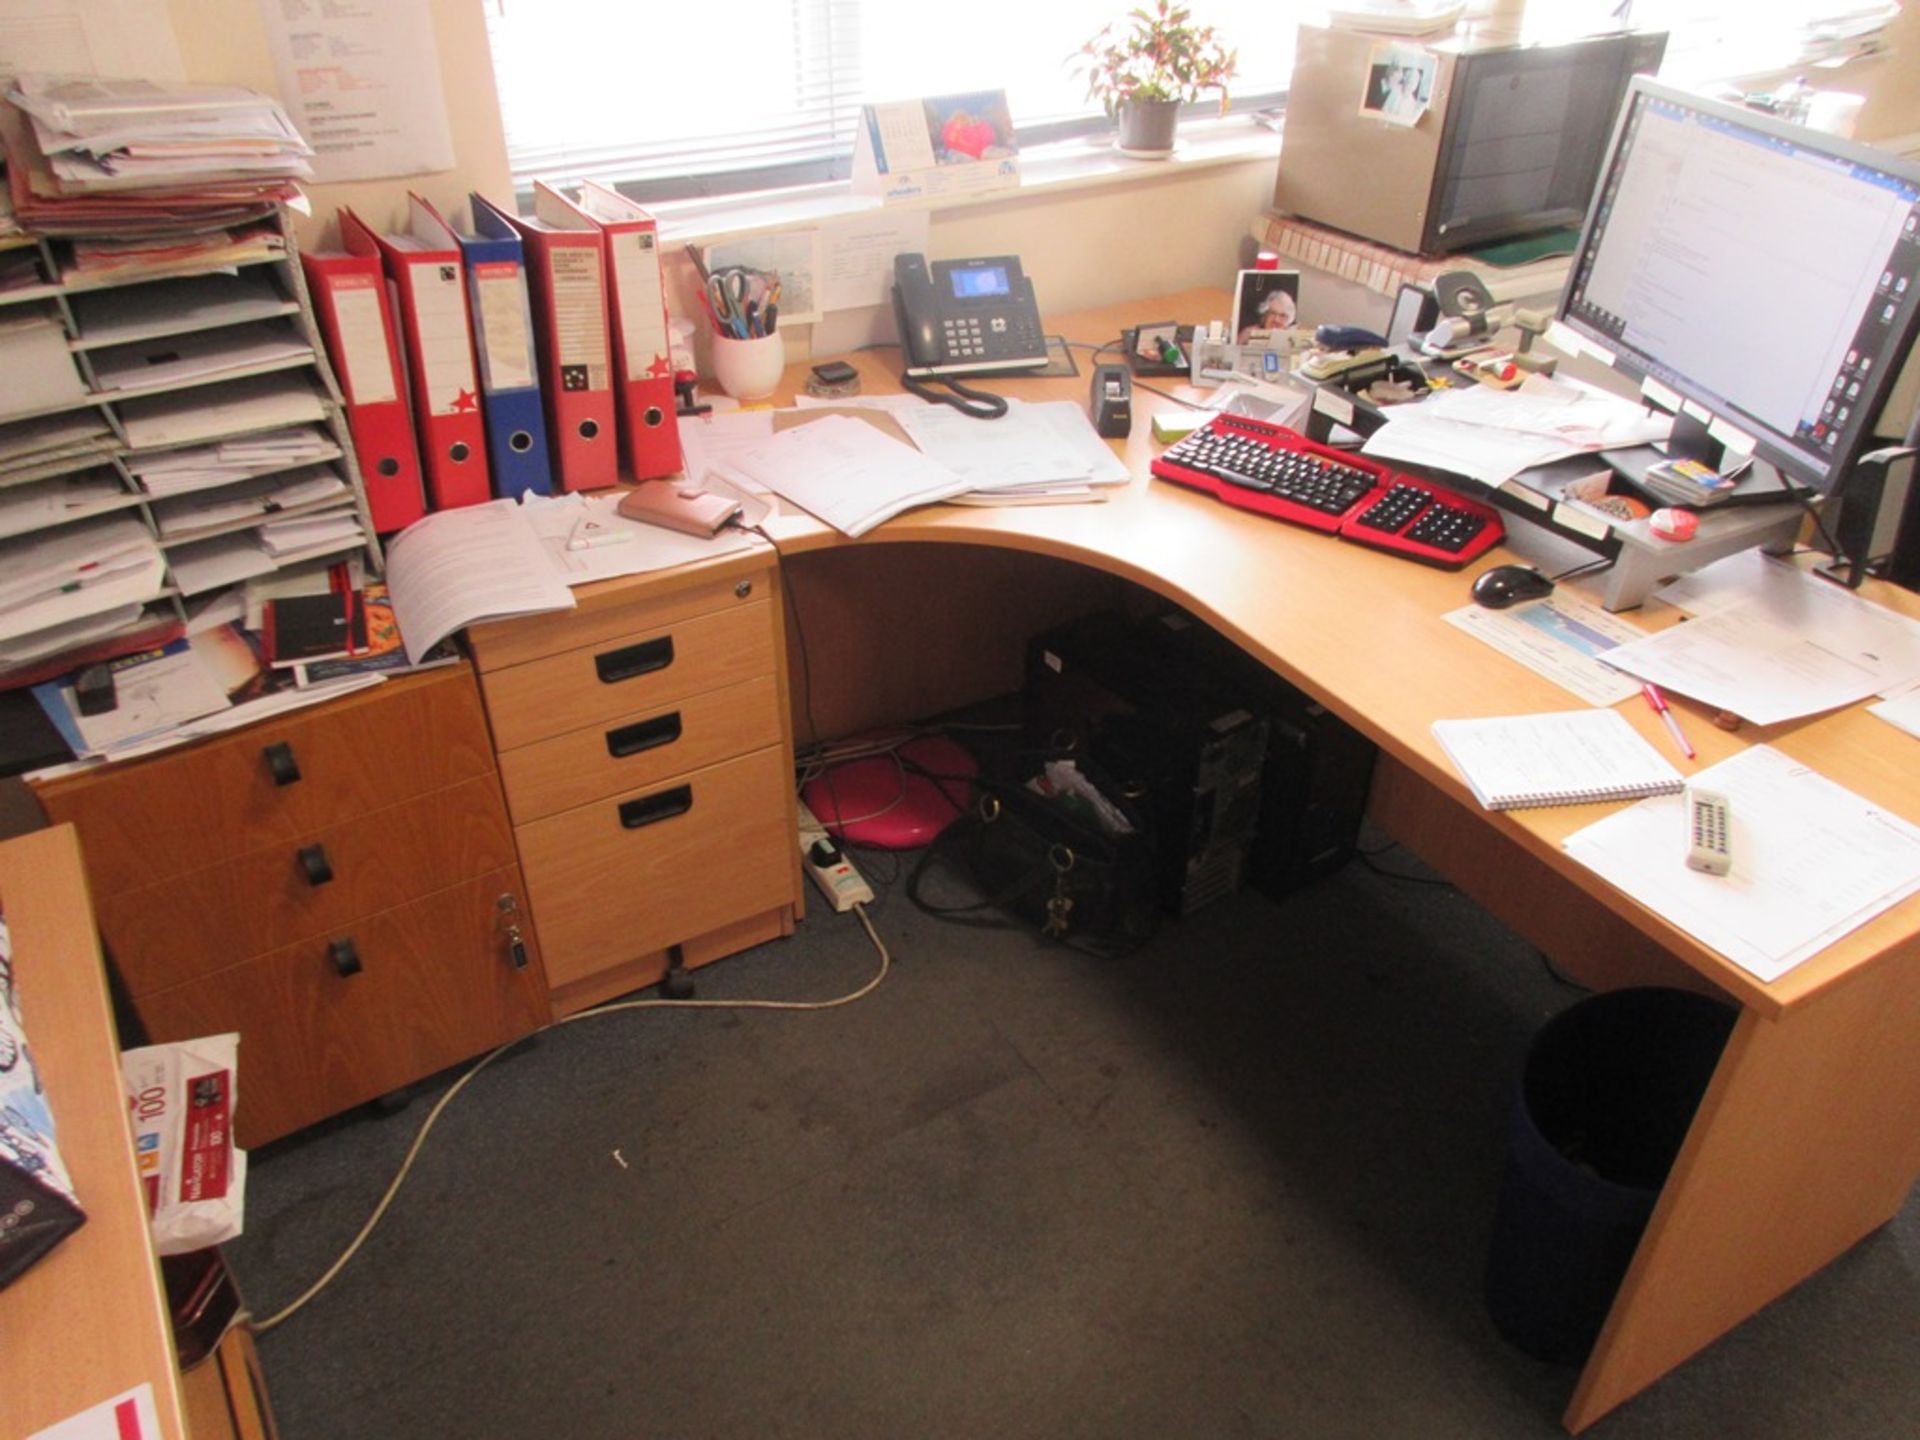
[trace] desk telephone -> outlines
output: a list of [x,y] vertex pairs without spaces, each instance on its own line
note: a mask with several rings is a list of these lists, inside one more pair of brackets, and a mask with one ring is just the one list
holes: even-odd
[[[918,252],[895,256],[894,300],[904,356],[903,385],[913,393],[949,404],[981,419],[1005,414],[1005,400],[954,383],[961,376],[1036,370],[1047,365],[1048,355],[1032,284],[1024,275],[1017,256],[1001,256],[930,262]],[[935,378],[950,386],[955,395],[929,391],[918,381]]]

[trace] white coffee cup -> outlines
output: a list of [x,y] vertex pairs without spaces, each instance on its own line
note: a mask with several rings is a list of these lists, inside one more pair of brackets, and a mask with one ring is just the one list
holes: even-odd
[[769,335],[747,339],[713,336],[711,362],[715,380],[727,394],[743,401],[763,399],[778,390],[785,367],[784,338],[778,331]]

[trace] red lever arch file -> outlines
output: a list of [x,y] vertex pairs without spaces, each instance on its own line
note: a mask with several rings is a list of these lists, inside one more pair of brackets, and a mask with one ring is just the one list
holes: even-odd
[[622,453],[635,480],[677,474],[683,468],[656,220],[642,206],[590,180],[581,185],[574,208],[602,231],[606,259],[613,330],[614,374]]
[[301,253],[302,267],[331,362],[345,398],[347,423],[362,476],[375,531],[389,533],[403,528],[426,514],[416,434],[405,392],[394,319],[388,303],[382,265],[377,256],[323,251]]
[[348,208],[340,211],[341,238],[350,254],[377,254],[385,268],[404,343],[429,497],[435,510],[484,503],[492,498],[461,253],[422,200],[410,194],[408,230],[397,234],[376,233]]
[[559,488],[568,491],[608,488],[618,483],[619,467],[604,247],[599,229],[557,192],[536,181],[533,217],[507,216],[525,245],[529,289]]

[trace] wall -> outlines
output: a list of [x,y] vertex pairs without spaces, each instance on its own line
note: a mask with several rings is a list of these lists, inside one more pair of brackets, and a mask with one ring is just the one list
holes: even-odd
[[[1123,186],[1025,193],[935,214],[928,247],[935,257],[1010,252],[1020,253],[1046,309],[1059,311],[1201,285],[1226,285],[1245,257],[1248,223],[1269,204],[1275,162],[1265,159],[1204,168],[1169,168]],[[456,159],[455,170],[407,179],[312,187],[315,217],[301,226],[302,243],[316,244],[335,206],[350,203],[376,225],[394,223],[402,213],[407,189],[417,189],[447,212],[458,210],[472,188],[500,198],[511,194],[505,144],[480,0],[431,0]],[[258,0],[168,0],[189,76],[278,92]],[[1819,87],[1867,93],[1858,133],[1866,140],[1920,132],[1920,0],[1910,0],[1890,32],[1893,55],[1811,76]],[[852,316],[834,327],[830,349],[877,337],[888,328],[885,315]],[[690,267],[681,262],[668,276],[670,305],[676,315],[695,313]],[[797,358],[806,349],[807,335],[793,332],[788,341]]]
[[[1272,159],[1168,171],[1135,185],[1022,195],[936,214],[928,245],[933,256],[1015,252],[1020,254],[1046,308],[1056,311],[1206,284],[1228,285],[1239,263],[1249,223],[1271,198]],[[474,189],[504,199],[512,192],[481,0],[432,0],[442,77],[457,163],[452,171],[395,180],[310,186],[315,218],[299,225],[301,244],[311,248],[320,243],[336,207],[349,204],[376,226],[398,223],[408,189],[417,190],[451,216]],[[202,81],[240,84],[279,93],[258,0],[168,0],[188,76]],[[679,263],[668,277],[670,305],[676,315],[695,313],[689,265]],[[803,351],[807,336],[794,334],[789,345]]]

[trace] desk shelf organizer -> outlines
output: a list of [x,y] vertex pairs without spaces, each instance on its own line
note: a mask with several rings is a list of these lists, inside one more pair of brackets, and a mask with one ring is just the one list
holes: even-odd
[[[31,233],[0,238],[0,555],[16,561],[39,540],[56,541],[125,516],[139,522],[165,565],[139,598],[148,620],[185,619],[190,604],[243,577],[357,556],[377,576],[381,558],[335,379],[326,361],[287,217],[277,210],[229,247],[149,266],[91,274],[73,270],[66,241]],[[295,460],[265,459],[179,496],[157,497],[137,479],[142,462],[166,452],[295,428],[310,431],[311,452]],[[290,551],[269,543],[267,527],[278,520],[339,515],[357,519],[358,537]],[[344,490],[313,501],[282,505],[264,492],[302,470],[344,481]],[[163,362],[176,355],[201,371],[183,378]],[[132,603],[116,591],[103,597],[99,614]],[[207,517],[208,502],[220,502],[221,515]]]
[[[1463,486],[1463,490],[1556,537],[1611,562],[1602,580],[1602,604],[1615,612],[1639,607],[1666,580],[1754,547],[1778,554],[1792,548],[1805,512],[1794,502],[1702,510],[1696,538],[1681,545],[1656,537],[1648,519],[1616,520],[1563,494],[1565,486],[1601,467],[1596,456],[1579,456],[1534,469],[1496,486]],[[1317,443],[1329,444],[1336,428],[1344,427],[1366,438],[1389,420],[1379,407],[1334,385],[1317,385],[1304,432]]]

